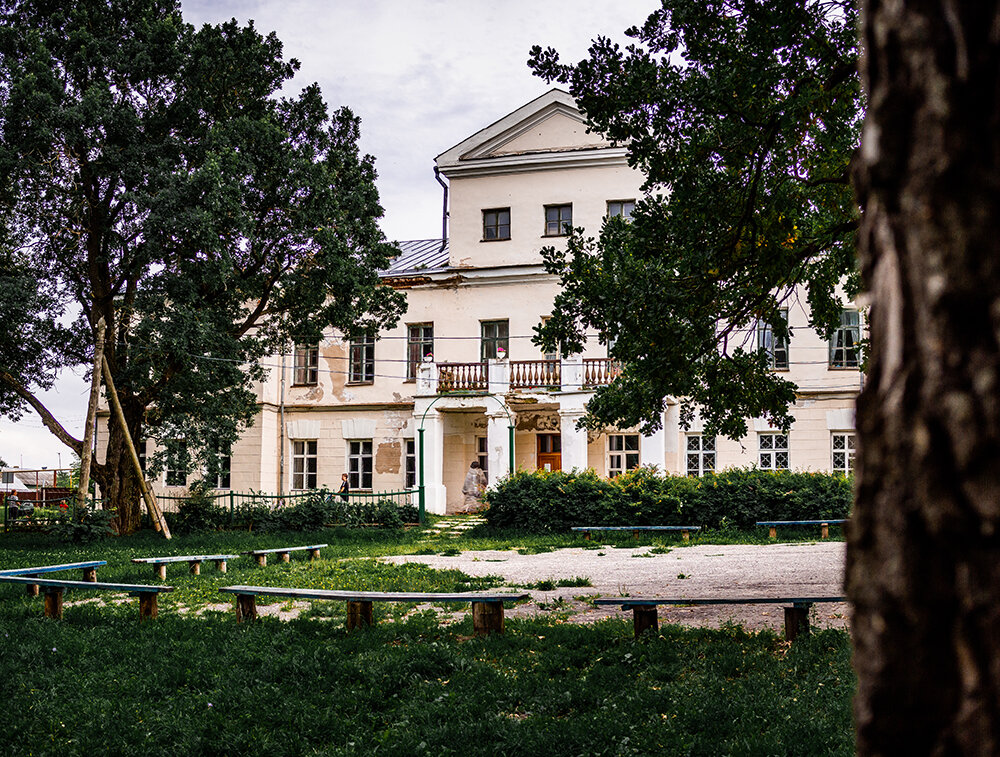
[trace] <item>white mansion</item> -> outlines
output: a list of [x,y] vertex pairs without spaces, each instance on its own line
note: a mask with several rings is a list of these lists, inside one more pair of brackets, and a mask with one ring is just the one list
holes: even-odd
[[[799,388],[791,432],[781,435],[761,420],[751,421],[749,436],[737,442],[702,435],[697,423],[688,430],[679,425],[679,405],[669,404],[661,430],[649,437],[627,428],[594,435],[575,427],[594,388],[615,374],[604,347],[593,338],[584,353],[567,359],[541,353],[531,342],[533,327],[549,315],[559,283],[542,269],[540,248],[561,242],[565,223],[584,227],[595,237],[607,214],[630,214],[642,177],[626,165],[626,153],[588,132],[571,96],[553,89],[438,156],[436,166],[449,183],[449,239],[401,242],[402,254],[383,275],[386,284],[406,291],[409,306],[399,325],[375,339],[350,341],[331,331],[319,344],[298,345],[293,352],[267,361],[278,366],[259,387],[259,409],[254,423],[232,449],[228,475],[220,476],[220,487],[275,492],[339,486],[342,472],[349,473],[352,490],[398,490],[416,485],[418,445],[423,438],[427,511],[449,512],[462,502],[462,484],[471,460],[480,460],[491,482],[508,473],[511,456],[517,468],[592,469],[609,477],[636,465],[654,465],[667,472],[696,474],[732,466],[825,471],[851,469],[854,455],[854,401],[863,379],[858,367],[859,314],[848,306],[832,344],[809,328],[804,304],[792,299],[787,316],[794,335],[789,344],[775,343],[767,329],[750,335]],[[156,487],[160,493],[181,493],[184,474],[168,470]]]

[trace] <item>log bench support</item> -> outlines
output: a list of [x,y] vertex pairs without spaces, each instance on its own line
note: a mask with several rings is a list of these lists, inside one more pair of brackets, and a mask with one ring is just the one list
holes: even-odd
[[138,592],[139,602],[139,608],[140,622],[150,619],[155,619],[158,615],[157,592]]
[[[25,592],[28,597],[35,597],[39,596],[39,586],[36,584],[27,584],[25,587]],[[32,578],[37,578],[37,575],[28,575],[25,577]]]
[[658,614],[656,605],[633,605],[634,638],[638,639],[645,631],[652,630],[653,635],[658,633]]
[[796,603],[792,605],[784,608],[785,630],[785,640],[790,642],[795,640],[799,636],[805,636],[810,633],[809,614],[812,605],[809,603]]
[[320,558],[320,549],[310,549],[309,552],[309,557],[310,561],[312,561]]
[[160,563],[155,566],[156,570],[157,576],[160,580],[166,580],[167,563]]
[[346,626],[347,630],[354,630],[366,627],[370,627],[374,625],[373,612],[373,603],[370,601],[347,601],[347,609]]
[[223,559],[215,560],[215,564],[217,569],[220,573],[227,573],[227,560]]
[[487,636],[494,633],[502,634],[504,630],[504,623],[503,602],[472,602],[473,627],[475,636]]
[[256,562],[258,566],[262,567],[266,567],[267,563],[267,554],[259,554],[255,556]]
[[290,552],[279,552],[278,554],[281,562],[286,563],[290,562]]
[[201,565],[202,560],[190,560],[189,564],[190,575],[200,575]]
[[[63,612],[63,596],[64,590],[61,588],[50,588],[46,590],[44,598],[44,606],[45,616],[49,618],[61,619]],[[37,597],[38,586],[34,585]]]
[[238,623],[256,621],[258,618],[256,603],[256,597],[253,595],[239,594],[236,597],[236,618]]

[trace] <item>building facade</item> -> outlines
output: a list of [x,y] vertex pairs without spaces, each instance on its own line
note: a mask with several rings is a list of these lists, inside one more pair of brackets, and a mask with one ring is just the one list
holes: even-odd
[[[698,474],[733,466],[826,471],[852,469],[854,400],[861,385],[857,346],[861,330],[858,310],[846,305],[841,329],[831,342],[809,329],[804,301],[788,299],[791,341],[779,344],[765,327],[747,334],[799,388],[792,430],[785,435],[754,419],[747,437],[737,442],[704,436],[698,423],[683,430],[677,402],[668,403],[662,430],[648,437],[633,429],[611,429],[599,434],[576,429],[594,388],[614,378],[615,366],[595,337],[581,354],[564,359],[542,353],[531,342],[534,328],[550,315],[559,283],[542,268],[540,249],[564,243],[567,226],[583,226],[595,237],[606,215],[629,214],[639,194],[643,176],[626,165],[626,152],[589,132],[570,95],[553,89],[436,157],[436,166],[449,183],[449,239],[401,242],[402,254],[382,276],[386,284],[407,291],[408,309],[396,329],[351,340],[335,332],[272,359],[268,379],[259,386],[259,410],[254,423],[231,450],[228,473],[218,483],[235,489],[280,492],[339,486],[342,473],[348,473],[352,491],[379,491],[411,488],[417,483],[419,450],[422,438],[427,510],[436,513],[452,512],[462,504],[462,483],[472,460],[480,461],[491,483],[509,472],[511,457],[516,469],[590,469],[610,477],[637,465],[653,465],[668,472]],[[181,493],[187,480],[180,471],[168,471],[157,484],[158,492]]]

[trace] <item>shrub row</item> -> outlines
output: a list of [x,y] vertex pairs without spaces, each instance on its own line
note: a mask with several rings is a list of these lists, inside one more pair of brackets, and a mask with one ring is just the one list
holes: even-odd
[[500,482],[495,490],[488,492],[486,517],[491,526],[535,532],[568,531],[571,526],[592,525],[699,525],[706,528],[723,528],[730,525],[751,529],[757,520],[801,520],[848,517],[852,501],[852,479],[839,474],[732,469],[700,478],[660,475],[652,468],[639,468],[610,480],[600,478],[593,472],[520,472]]
[[294,531],[316,530],[333,525],[356,527],[364,525],[378,525],[386,527],[398,527],[417,520],[417,508],[410,505],[401,506],[389,499],[348,503],[326,489],[317,490],[313,495],[299,500],[294,504],[276,508],[264,501],[243,503],[231,510],[216,505],[209,491],[193,486],[190,495],[181,502],[177,513],[165,513],[171,529],[180,533],[191,533],[218,530]]

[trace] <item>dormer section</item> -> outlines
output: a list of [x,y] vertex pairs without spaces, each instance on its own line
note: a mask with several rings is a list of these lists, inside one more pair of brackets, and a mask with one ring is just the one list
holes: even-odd
[[562,243],[566,224],[583,227],[596,237],[611,202],[632,201],[638,197],[642,176],[627,166],[625,148],[614,147],[598,134],[588,132],[585,120],[570,94],[555,88],[439,155],[435,162],[450,184],[450,265],[459,268],[492,268],[540,264],[540,248]]

